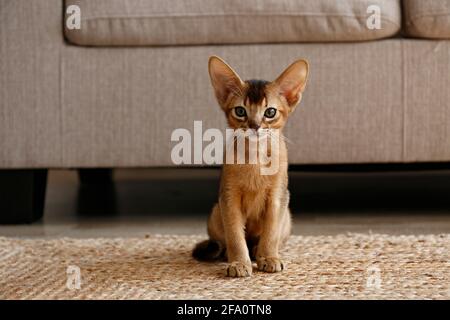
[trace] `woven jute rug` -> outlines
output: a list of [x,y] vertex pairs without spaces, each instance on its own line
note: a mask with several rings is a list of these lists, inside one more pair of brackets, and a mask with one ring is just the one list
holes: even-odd
[[142,238],[124,239],[30,239],[0,238],[0,299],[379,299],[450,299],[450,235],[394,236],[371,234],[350,234],[335,236],[292,236],[281,255],[287,263],[287,269],[280,273],[270,274],[255,271],[251,278],[232,279],[224,276],[225,263],[201,263],[191,259],[191,248],[204,236],[167,236],[153,235]]

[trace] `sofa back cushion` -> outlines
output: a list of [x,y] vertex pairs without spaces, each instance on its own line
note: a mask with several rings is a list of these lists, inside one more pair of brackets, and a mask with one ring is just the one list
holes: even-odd
[[404,8],[404,23],[405,33],[410,36],[435,39],[450,39],[450,0],[403,0]]
[[[373,40],[393,36],[399,31],[401,24],[400,0],[262,0],[125,0],[66,0],[66,6],[79,5],[81,12],[81,29],[69,30],[66,26],[65,35],[69,42],[79,45],[108,46],[113,45],[180,45],[203,44],[264,43],[289,42],[332,42]],[[381,11],[381,28],[367,28],[367,21],[373,12],[367,9],[372,5],[378,6]]]

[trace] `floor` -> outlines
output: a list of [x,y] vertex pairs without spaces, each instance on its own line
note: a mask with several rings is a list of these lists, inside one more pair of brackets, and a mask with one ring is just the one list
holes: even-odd
[[[75,170],[50,170],[44,219],[36,224],[13,226],[0,226],[0,236],[29,237],[74,237],[79,238],[102,237],[142,237],[148,234],[204,234],[206,230],[206,217],[217,196],[219,169],[121,169],[114,172],[115,186],[92,189],[80,188]],[[429,234],[450,233],[450,171],[406,172],[359,172],[355,173],[335,172],[311,172],[291,171],[290,177],[291,205],[294,223],[293,233],[301,235],[332,235],[349,232],[364,233],[368,232],[388,234]]]

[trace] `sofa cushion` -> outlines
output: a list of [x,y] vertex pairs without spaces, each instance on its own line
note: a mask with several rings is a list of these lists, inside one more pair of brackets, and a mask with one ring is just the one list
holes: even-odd
[[404,4],[405,24],[405,31],[407,35],[424,38],[441,39],[450,39],[450,0],[430,0],[426,1],[422,0],[403,0]]
[[[372,40],[392,36],[399,31],[401,24],[400,0],[351,0],[347,1],[325,0],[189,0],[66,0],[66,5],[78,5],[81,10],[81,30],[73,30],[65,29],[65,35],[69,42],[80,45],[169,45],[292,42],[331,42]],[[367,7],[375,4],[381,8],[381,29],[368,29],[366,22],[371,13],[367,13]]]

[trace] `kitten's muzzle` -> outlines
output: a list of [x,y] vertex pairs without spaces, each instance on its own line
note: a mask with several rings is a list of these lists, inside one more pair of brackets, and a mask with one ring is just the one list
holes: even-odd
[[254,122],[250,122],[249,124],[249,128],[254,130],[257,131],[261,126],[261,125]]

